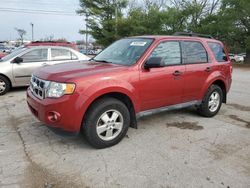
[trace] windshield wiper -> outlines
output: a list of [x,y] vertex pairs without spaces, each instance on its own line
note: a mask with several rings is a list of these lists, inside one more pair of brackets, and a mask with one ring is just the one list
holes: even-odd
[[101,62],[106,63],[112,63],[112,62],[105,60],[99,60],[91,59],[91,61]]

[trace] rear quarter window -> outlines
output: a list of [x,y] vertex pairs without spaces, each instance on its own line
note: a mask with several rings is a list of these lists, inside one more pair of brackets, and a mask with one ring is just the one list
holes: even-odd
[[221,44],[213,42],[208,42],[208,44],[211,50],[212,51],[215,58],[218,62],[227,62],[228,60],[227,56],[223,47]]

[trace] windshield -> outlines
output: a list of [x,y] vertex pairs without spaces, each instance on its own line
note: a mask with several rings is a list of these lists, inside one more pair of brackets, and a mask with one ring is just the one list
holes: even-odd
[[19,48],[21,49],[17,49],[15,50],[11,53],[7,55],[0,59],[0,61],[7,61],[16,56],[27,49],[28,48]]
[[150,45],[152,43],[153,39],[138,38],[128,38],[126,39],[122,39],[115,42],[108,47],[95,57],[93,60],[103,62],[118,64],[123,65],[131,65],[136,63],[137,61],[142,55]]

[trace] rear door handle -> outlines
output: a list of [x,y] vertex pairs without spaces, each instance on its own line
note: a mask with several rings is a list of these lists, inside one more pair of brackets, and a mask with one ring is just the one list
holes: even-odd
[[178,70],[177,70],[172,74],[175,76],[179,76],[183,73],[181,72]]
[[211,72],[212,70],[212,68],[210,67],[206,67],[205,71],[207,72]]

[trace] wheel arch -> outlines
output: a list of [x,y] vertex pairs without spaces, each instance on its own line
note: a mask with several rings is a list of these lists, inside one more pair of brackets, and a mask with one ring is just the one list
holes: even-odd
[[223,94],[223,97],[222,102],[225,103],[226,103],[227,99],[227,95],[226,84],[223,80],[224,79],[218,78],[214,78],[216,79],[211,80],[206,86],[203,91],[201,97],[202,100],[206,94],[207,91],[211,85],[215,85],[219,86],[222,90]]
[[135,128],[137,128],[136,113],[136,109],[135,105],[136,105],[132,97],[125,93],[120,91],[110,91],[112,92],[108,92],[100,94],[91,99],[87,102],[87,106],[83,114],[82,125],[87,113],[90,108],[97,100],[104,99],[109,97],[118,99],[119,100],[124,103],[127,107],[130,113],[131,120],[130,127]]
[[0,72],[0,76],[2,76],[6,78],[9,82],[10,84],[10,89],[12,87],[12,83],[9,77],[1,73]]
[[215,81],[210,85],[216,85],[220,87],[221,88],[223,93],[223,97],[222,102],[225,103],[226,103],[227,99],[227,94],[225,82],[219,79]]

